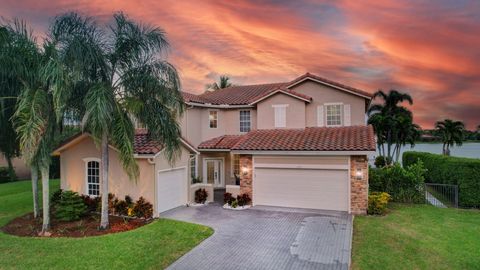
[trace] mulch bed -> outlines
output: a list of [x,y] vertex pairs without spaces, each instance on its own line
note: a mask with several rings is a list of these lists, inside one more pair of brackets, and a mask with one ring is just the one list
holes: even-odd
[[[98,230],[98,226],[100,225],[100,215],[96,214],[90,214],[83,217],[81,220],[68,222],[56,220],[51,216],[51,222],[50,237],[81,237],[96,236],[132,230],[150,223],[150,220],[125,218],[116,216],[109,216],[110,229],[102,230]],[[14,219],[0,229],[6,233],[19,236],[28,236],[33,237],[38,236],[41,231],[42,223],[41,218],[35,219],[33,217],[33,213],[28,214]]]

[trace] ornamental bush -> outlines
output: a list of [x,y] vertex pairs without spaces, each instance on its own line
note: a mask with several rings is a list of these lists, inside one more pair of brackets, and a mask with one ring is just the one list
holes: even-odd
[[398,164],[394,164],[394,165],[376,169],[370,168],[369,175],[369,189],[373,192],[387,192],[391,197],[392,201],[407,203],[425,203],[424,180],[425,170],[422,163],[418,163],[404,168]]
[[205,203],[208,197],[208,192],[204,189],[199,189],[195,191],[195,197],[194,199],[196,203],[203,204]]
[[418,162],[421,161],[427,170],[425,177],[425,182],[430,183],[449,184],[458,185],[459,206],[469,208],[480,208],[480,159],[454,157],[422,152],[407,151],[402,155],[403,166],[409,166]]
[[64,191],[60,193],[58,201],[56,201],[54,205],[53,204],[55,216],[58,220],[67,221],[71,221],[78,220],[87,212],[87,207],[84,202],[82,198],[76,192],[70,191]]
[[150,219],[153,215],[153,205],[144,198],[140,197],[135,203],[135,204],[131,211],[129,208],[128,213],[129,211],[128,215],[135,215],[136,217]]
[[368,197],[368,206],[367,213],[370,215],[384,215],[386,212],[387,207],[391,197],[388,193],[384,192],[372,192]]

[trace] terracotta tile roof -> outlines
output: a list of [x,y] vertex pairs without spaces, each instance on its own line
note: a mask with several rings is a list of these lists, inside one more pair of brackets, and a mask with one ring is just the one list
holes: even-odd
[[375,151],[376,147],[374,132],[372,126],[353,126],[349,127],[310,127],[303,129],[280,129],[258,130],[252,131],[244,135],[235,135],[235,138],[228,137],[228,143],[222,141],[228,136],[223,136],[206,141],[200,144],[199,149],[224,149],[237,150],[260,151]]
[[267,95],[280,89],[300,98],[304,99],[311,100],[311,97],[301,94],[290,89],[288,87],[297,83],[307,78],[311,78],[346,90],[369,98],[374,97],[371,93],[336,82],[308,73],[307,73],[289,82],[272,83],[266,84],[248,85],[234,86],[214,91],[206,92],[198,95],[186,92],[182,92],[185,101],[188,102],[218,105],[248,105]]
[[135,154],[146,155],[151,154],[155,154],[162,150],[163,146],[158,141],[154,141],[149,138],[148,133],[146,129],[137,129],[135,133],[134,140],[134,150]]
[[202,142],[198,147],[200,149],[224,149],[228,150],[230,149],[242,139],[246,135],[225,135],[218,137]]
[[346,89],[355,93],[371,98],[374,96],[371,93],[340,83],[321,77],[310,73],[307,73],[295,79],[286,85],[289,86],[293,85],[307,78],[311,78],[322,82]]

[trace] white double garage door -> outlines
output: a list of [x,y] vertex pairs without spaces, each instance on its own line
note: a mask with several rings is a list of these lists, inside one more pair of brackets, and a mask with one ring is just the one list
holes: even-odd
[[342,211],[349,211],[350,194],[349,167],[348,157],[273,157],[255,156],[253,162],[254,166],[253,177],[253,205],[261,205],[316,209]]

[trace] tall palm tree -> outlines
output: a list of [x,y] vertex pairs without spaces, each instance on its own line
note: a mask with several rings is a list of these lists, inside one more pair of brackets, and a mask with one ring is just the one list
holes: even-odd
[[442,151],[444,155],[450,155],[450,147],[455,146],[453,145],[461,146],[463,141],[463,133],[465,129],[464,123],[460,121],[455,121],[450,119],[446,119],[442,121],[437,121],[435,125],[436,129],[439,133],[441,135],[443,144]]
[[109,227],[108,215],[109,165],[109,143],[119,150],[119,157],[125,171],[132,180],[136,180],[139,173],[138,166],[134,158],[133,140],[135,131],[131,115],[148,129],[150,137],[163,143],[165,155],[169,161],[174,161],[179,152],[180,142],[180,130],[177,120],[179,115],[183,113],[184,105],[180,90],[180,82],[176,69],[163,58],[169,47],[164,30],[160,28],[134,22],[121,12],[113,15],[113,23],[108,27],[100,27],[93,18],[83,17],[75,13],[68,13],[56,18],[51,28],[50,41],[60,52],[47,63],[47,76],[53,83],[53,95],[58,115],[63,115],[67,110],[75,112],[82,120],[83,129],[91,134],[101,150],[101,184],[102,203],[100,230]]
[[211,84],[207,84],[206,86],[206,90],[209,91],[214,91],[232,86],[232,82],[231,84],[230,79],[227,75],[221,75],[218,82],[215,82]]
[[18,61],[7,68],[21,81],[21,93],[18,99],[15,112],[12,118],[19,137],[20,147],[23,157],[31,167],[32,173],[32,186],[34,206],[34,215],[38,216],[38,170],[41,174],[43,194],[43,216],[42,233],[48,232],[50,226],[49,195],[49,167],[51,159],[50,155],[53,144],[54,133],[57,126],[54,118],[53,101],[53,97],[48,88],[48,83],[42,78],[42,71],[48,57],[38,47],[36,41],[31,32],[27,28],[25,23],[17,20],[12,24],[8,25],[4,25],[14,38],[14,45],[18,46],[19,50],[12,51],[12,57]]
[[[409,122],[401,119],[412,119],[412,114],[406,107],[399,105],[404,102],[408,102],[409,104],[413,104],[413,99],[409,94],[403,93],[396,90],[391,90],[388,94],[381,90],[379,90],[374,95],[374,99],[379,98],[381,99],[381,103],[375,103],[370,106],[367,112],[369,116],[368,123],[373,125],[376,134],[382,144],[383,154],[387,156],[387,160],[395,160],[394,157],[400,155],[395,153],[401,142],[398,142],[398,138],[405,136],[398,133],[403,131],[398,128],[399,124],[399,121],[406,121],[405,123]],[[383,144],[387,144],[387,150],[383,150]]]

